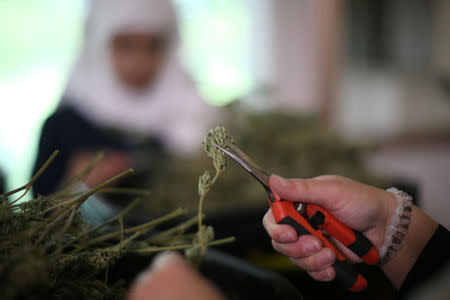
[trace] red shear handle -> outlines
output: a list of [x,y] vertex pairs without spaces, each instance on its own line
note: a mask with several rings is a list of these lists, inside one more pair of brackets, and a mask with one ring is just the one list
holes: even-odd
[[324,237],[320,229],[314,229],[303,216],[298,213],[292,202],[284,201],[275,201],[271,203],[272,212],[274,215],[275,221],[280,224],[286,224],[292,226],[297,232],[298,236],[309,234],[317,236],[322,242],[324,246],[330,248],[335,252],[337,260],[333,265],[336,275],[335,281],[342,285],[351,291],[363,291],[367,286],[367,282],[365,278],[355,270],[354,266],[345,261],[345,257]]
[[312,204],[306,204],[306,214],[312,227],[316,229],[323,229],[343,244],[362,259],[366,263],[370,265],[376,264],[379,260],[378,252],[376,248],[361,232],[353,230],[335,218],[333,215],[323,208]]

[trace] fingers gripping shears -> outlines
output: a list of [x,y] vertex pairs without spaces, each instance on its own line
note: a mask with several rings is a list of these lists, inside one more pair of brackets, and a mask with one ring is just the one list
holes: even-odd
[[271,175],[264,170],[251,160],[246,154],[233,144],[226,142],[226,148],[217,145],[214,145],[234,160],[249,173],[259,182],[263,185],[267,193],[271,209],[275,219],[278,224],[286,224],[292,226],[296,231],[298,236],[311,234],[319,238],[322,242],[324,247],[328,247],[334,251],[336,255],[336,260],[333,266],[336,273],[335,281],[351,291],[363,291],[367,286],[367,281],[345,257],[324,235],[323,230],[335,238],[357,255],[366,263],[372,265],[376,264],[379,259],[378,252],[375,246],[360,232],[350,228],[336,219],[333,215],[323,208],[317,205],[301,203],[295,203],[281,199],[277,193],[270,186],[269,179]]

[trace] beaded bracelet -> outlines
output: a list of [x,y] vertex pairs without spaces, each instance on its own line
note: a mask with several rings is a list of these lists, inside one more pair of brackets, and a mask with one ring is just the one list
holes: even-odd
[[386,190],[395,195],[397,202],[397,206],[395,212],[391,218],[390,224],[386,231],[383,244],[379,250],[379,255],[380,259],[379,264],[380,266],[385,264],[400,247],[403,240],[406,235],[410,223],[412,210],[412,197],[406,193],[395,188],[390,188]]

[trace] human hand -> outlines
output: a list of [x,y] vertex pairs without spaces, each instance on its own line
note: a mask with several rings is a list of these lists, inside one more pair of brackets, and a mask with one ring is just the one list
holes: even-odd
[[150,268],[140,275],[131,286],[127,299],[132,300],[161,299],[159,300],[172,299],[180,299],[189,300],[193,299],[204,300],[223,300],[224,297],[213,284],[209,282],[205,279],[186,262],[180,255],[175,252],[165,252],[156,256]]
[[[103,157],[99,160],[91,171],[83,178],[83,182],[89,187],[93,187],[98,185],[110,178],[131,167],[131,161],[126,153],[115,151],[106,151]],[[69,180],[84,171],[88,165],[94,158],[96,154],[95,152],[78,152],[73,155],[68,164],[68,167],[65,178]]]
[[[274,174],[269,181],[274,190],[283,200],[316,204],[326,209],[344,224],[363,233],[378,249],[383,244],[385,232],[396,205],[395,195],[380,189],[359,183],[343,177],[327,175],[311,179],[285,179]],[[299,237],[294,229],[288,225],[277,225],[270,209],[264,217],[263,222],[265,228],[272,240],[272,244],[275,250],[289,257],[294,264],[305,270],[315,279],[321,281],[332,281],[335,276],[335,271],[331,266],[336,259],[335,254],[331,249],[323,247],[320,239],[312,235],[307,235]],[[335,240],[338,249],[352,262],[360,262],[359,257]]]

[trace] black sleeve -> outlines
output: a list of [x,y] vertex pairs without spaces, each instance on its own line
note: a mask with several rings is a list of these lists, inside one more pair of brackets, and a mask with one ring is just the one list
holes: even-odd
[[33,190],[34,196],[40,195],[46,195],[55,192],[65,174],[68,162],[74,153],[81,150],[86,151],[99,151],[107,149],[113,149],[123,151],[129,151],[128,146],[117,136],[108,135],[104,130],[96,126],[84,118],[75,110],[69,107],[57,111],[46,120],[42,129],[39,144],[37,156],[33,171],[33,175],[40,169],[45,162],[56,149],[61,151],[46,171],[33,186]]
[[398,299],[403,299],[415,288],[420,286],[437,274],[450,262],[450,232],[440,224],[436,231],[424,249],[413,267],[408,274],[401,287],[398,294]]
[[41,135],[39,141],[37,156],[33,170],[34,175],[44,164],[55,150],[60,150],[59,154],[45,172],[33,186],[33,193],[35,197],[39,194],[46,195],[52,193],[59,184],[64,172],[69,155],[65,149],[60,149],[62,145],[59,136],[60,136],[58,128],[61,124],[59,124],[58,119],[54,114],[45,121],[45,122],[41,131]]

